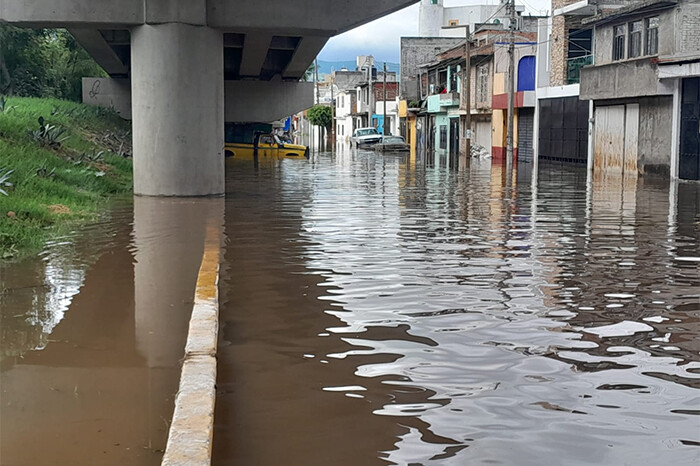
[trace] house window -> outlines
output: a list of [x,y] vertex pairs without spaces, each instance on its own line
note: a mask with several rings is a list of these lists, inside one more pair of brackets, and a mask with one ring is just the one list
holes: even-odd
[[455,27],[459,25],[459,21],[457,20],[449,20],[449,23],[448,23],[450,27]]
[[628,57],[633,58],[641,56],[642,52],[642,20],[629,23],[629,50]]
[[656,55],[658,52],[658,32],[659,18],[657,17],[646,18],[646,36],[645,51],[645,55]]
[[488,102],[488,82],[489,72],[488,65],[482,65],[477,68],[477,83],[476,96],[477,102]]
[[614,27],[613,52],[613,60],[620,60],[625,58],[625,45],[626,27],[623,25]]

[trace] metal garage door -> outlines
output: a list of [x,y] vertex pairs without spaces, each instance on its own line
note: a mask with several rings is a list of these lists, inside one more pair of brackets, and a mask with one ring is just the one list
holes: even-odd
[[533,138],[534,116],[534,108],[520,108],[518,111],[518,160],[525,162],[532,162],[533,158]]
[[620,105],[597,107],[595,113],[594,171],[601,173],[625,174],[637,177],[637,160],[639,108],[639,104]]
[[546,160],[557,160],[578,163],[586,163],[588,151],[588,101],[581,101],[576,97],[544,99],[539,101],[540,109],[539,120],[540,126],[539,135],[538,158]]

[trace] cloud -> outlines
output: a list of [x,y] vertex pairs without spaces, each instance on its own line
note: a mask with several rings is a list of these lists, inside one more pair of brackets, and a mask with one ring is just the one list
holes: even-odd
[[[319,55],[319,59],[328,61],[345,60],[354,60],[356,56],[369,54],[373,55],[378,62],[385,61],[398,63],[400,55],[400,36],[418,36],[418,26],[419,6],[416,4],[330,39]],[[523,4],[531,14],[537,14],[539,9],[541,14],[550,8],[550,0],[516,0],[516,4]],[[496,4],[500,0],[445,0],[445,6],[454,6],[474,4]]]
[[370,54],[378,61],[399,62],[400,36],[418,36],[418,5],[413,5],[404,9],[354,29],[335,37],[331,38],[319,55],[319,59],[326,60],[353,60],[357,55]]

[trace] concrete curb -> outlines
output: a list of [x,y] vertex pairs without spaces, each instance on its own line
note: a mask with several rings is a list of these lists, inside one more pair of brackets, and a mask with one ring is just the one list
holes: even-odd
[[217,366],[216,357],[218,334],[218,287],[220,244],[218,228],[207,228],[203,258],[199,271],[195,293],[195,300],[191,316],[179,388],[165,453],[161,465],[174,466],[203,466],[211,464]]

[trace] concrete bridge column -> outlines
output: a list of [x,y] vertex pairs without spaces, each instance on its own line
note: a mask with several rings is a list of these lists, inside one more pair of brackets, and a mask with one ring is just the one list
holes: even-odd
[[224,101],[223,34],[215,29],[178,23],[139,26],[133,28],[131,38],[131,72],[134,173],[134,192],[139,195],[160,196],[197,196],[224,194]]

